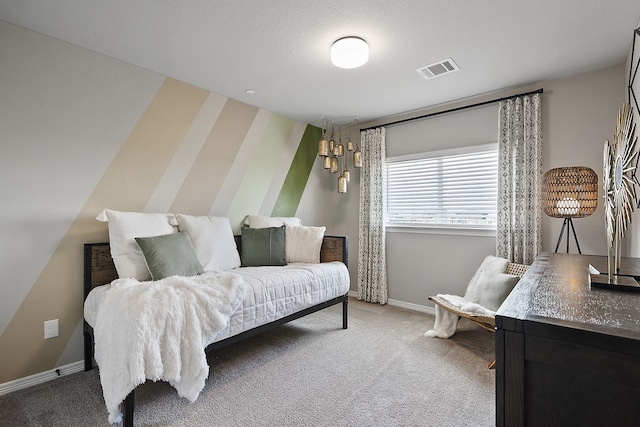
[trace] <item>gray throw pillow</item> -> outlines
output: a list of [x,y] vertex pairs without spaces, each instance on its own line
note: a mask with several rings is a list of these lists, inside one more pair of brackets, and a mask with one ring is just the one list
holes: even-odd
[[177,275],[184,276],[191,276],[203,273],[203,268],[198,259],[190,239],[186,232],[180,232],[165,235],[150,237],[136,237],[135,239],[143,254],[150,273],[153,280],[160,280],[166,277]]
[[241,264],[243,267],[254,266],[281,266],[286,265],[285,252],[285,226],[280,227],[258,228],[243,227],[241,238]]
[[474,294],[471,300],[492,311],[497,311],[521,277],[504,273],[498,273],[483,271],[479,275]]

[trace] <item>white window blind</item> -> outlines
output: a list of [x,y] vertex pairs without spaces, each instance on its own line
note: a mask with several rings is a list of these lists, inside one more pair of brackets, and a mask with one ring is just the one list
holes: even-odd
[[492,229],[496,229],[496,210],[498,167],[498,158],[497,143],[484,145],[394,158],[388,158],[386,162],[387,178],[386,226]]

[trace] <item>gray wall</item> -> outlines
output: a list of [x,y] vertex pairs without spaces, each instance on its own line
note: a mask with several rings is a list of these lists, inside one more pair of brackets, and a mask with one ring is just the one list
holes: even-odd
[[[638,218],[634,218],[634,222],[631,223],[627,232],[627,236],[623,244],[623,248],[627,248],[626,255],[634,257],[640,257],[640,227],[638,224]],[[629,70],[631,69],[635,70],[640,60],[640,38],[634,34],[635,52],[630,49],[629,57],[628,57],[625,70],[625,89],[629,84]],[[640,75],[636,75],[632,85],[638,102],[640,104]],[[632,100],[630,102],[634,109],[634,122],[636,125],[636,129],[640,129],[640,113],[636,105],[636,102]],[[636,27],[636,28],[640,27],[640,19]],[[633,217],[637,217],[637,212]],[[637,130],[636,135],[640,134]],[[640,188],[636,190],[640,192]],[[633,58],[633,63],[630,62]]]
[[[601,179],[604,140],[612,138],[619,109],[626,98],[625,81],[625,65],[621,65],[561,79],[546,81],[469,100],[467,105],[543,87],[542,99],[544,152],[544,170],[561,166],[581,165],[591,167]],[[387,236],[387,263],[389,283],[389,303],[425,311],[433,309],[426,296],[438,293],[463,294],[469,280],[484,257],[489,254],[495,254],[495,237],[416,233],[403,233],[388,231]],[[387,128],[387,156],[497,141],[497,104],[484,107],[413,122],[409,126]],[[606,254],[603,208],[600,204],[592,216],[574,221],[583,253]],[[543,251],[553,251],[563,221],[543,216]],[[458,106],[464,102],[387,119],[391,121]],[[357,233],[357,204],[351,211],[351,221]],[[385,120],[365,125],[377,125]],[[351,289],[357,289],[354,281]],[[352,252],[351,258],[358,256]]]
[[[420,305],[427,305],[427,296],[439,293],[463,294],[468,280],[487,254],[495,254],[495,233],[480,235],[470,235],[459,232],[442,234],[421,230],[414,232],[410,230],[389,228],[387,232],[387,254],[389,290],[389,299]],[[387,157],[498,142],[498,103],[486,106],[449,113],[387,127]]]
[[[626,98],[624,64],[616,67],[547,82],[544,86],[546,94],[543,98],[543,129],[545,141],[544,150],[544,170],[562,166],[586,166],[592,168],[598,175],[600,182],[602,178],[604,141],[613,138],[618,112]],[[598,208],[591,216],[575,220],[574,223],[583,254],[603,255],[607,253],[602,188],[599,188]],[[543,250],[554,251],[563,220],[543,216]],[[567,251],[564,239],[558,252]],[[572,241],[571,252],[576,252]]]

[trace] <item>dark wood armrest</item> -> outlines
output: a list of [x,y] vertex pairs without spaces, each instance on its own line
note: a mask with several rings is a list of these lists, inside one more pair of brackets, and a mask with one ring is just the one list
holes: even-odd
[[[86,298],[90,291],[95,287],[109,283],[118,278],[114,263],[111,257],[109,243],[106,242],[102,243],[88,243],[84,245],[84,298]],[[348,236],[324,236],[320,257],[322,262],[340,261],[348,266]],[[239,254],[241,249],[241,236],[234,236]]]
[[[321,262],[341,261],[348,266],[348,236],[324,236],[320,256]],[[241,235],[235,235],[236,246],[240,254],[241,252]]]

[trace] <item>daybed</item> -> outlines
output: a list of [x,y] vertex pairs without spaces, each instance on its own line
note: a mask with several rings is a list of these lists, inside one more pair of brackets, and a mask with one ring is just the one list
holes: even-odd
[[[139,214],[104,211],[109,217],[110,243],[87,243],[84,248],[85,278],[84,288],[85,302],[84,338],[85,370],[92,370],[94,355],[100,370],[102,386],[110,422],[118,422],[122,411],[124,425],[133,425],[134,388],[148,379],[169,381],[182,397],[195,401],[210,370],[206,363],[205,353],[330,306],[342,303],[342,328],[347,329],[347,295],[349,288],[349,276],[347,268],[347,237],[325,236],[322,227],[316,262],[296,262],[295,247],[286,256],[295,262],[278,261],[266,267],[247,246],[255,244],[245,236],[269,231],[271,244],[274,240],[273,233],[288,229],[294,242],[297,231],[304,242],[313,243],[308,232],[318,235],[317,228],[293,225],[278,227],[255,227],[263,223],[254,219],[251,230],[243,227],[243,236],[231,236],[233,251],[224,246],[220,237],[232,232],[226,218],[181,216],[192,221],[204,221],[205,228],[179,227],[179,232],[172,232],[171,239],[189,229],[198,258],[202,261],[202,240],[193,234],[195,230],[217,228],[216,250],[225,249],[216,255],[223,265],[230,265],[227,261],[242,258],[242,267],[217,271],[216,265],[199,275],[155,277],[151,272],[151,279],[119,278],[128,266],[119,256],[131,257],[131,247],[123,252],[118,248],[119,232],[138,234],[154,241],[156,236],[166,236],[153,227],[149,228],[149,214],[140,214],[143,227],[131,227],[130,223],[117,230],[121,217]],[[191,355],[184,341],[197,341],[201,345]],[[204,295],[207,310],[193,309]],[[196,291],[179,281],[194,281]],[[194,336],[189,336],[189,329],[198,329]],[[178,294],[176,306],[172,306],[174,294]],[[115,298],[118,293],[126,292],[122,299]],[[144,252],[145,261],[149,263],[150,255]],[[132,295],[140,298],[138,307]],[[218,294],[226,304],[216,300]],[[148,331],[146,323],[152,323]]]

